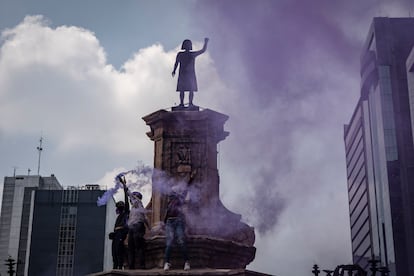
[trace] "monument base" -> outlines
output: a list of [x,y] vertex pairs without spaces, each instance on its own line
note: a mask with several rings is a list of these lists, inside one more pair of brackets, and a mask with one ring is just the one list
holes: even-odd
[[[223,240],[206,236],[189,236],[186,240],[189,259],[192,268],[206,268],[229,269],[245,268],[250,262],[254,260],[256,248],[252,246],[247,246],[230,241]],[[147,239],[145,255],[146,263],[146,268],[162,268],[164,264],[165,240],[165,236],[156,236],[151,238]],[[178,246],[174,245],[172,249],[170,262],[171,262],[173,268],[184,268],[184,261]]]

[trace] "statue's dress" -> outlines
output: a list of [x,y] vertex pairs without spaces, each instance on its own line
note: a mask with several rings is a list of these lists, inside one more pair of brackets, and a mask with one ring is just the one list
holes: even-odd
[[199,51],[195,52],[187,51],[177,53],[177,60],[179,63],[179,73],[177,87],[176,91],[196,91],[198,90],[197,86],[197,82],[195,72],[195,60],[196,56],[200,54]]

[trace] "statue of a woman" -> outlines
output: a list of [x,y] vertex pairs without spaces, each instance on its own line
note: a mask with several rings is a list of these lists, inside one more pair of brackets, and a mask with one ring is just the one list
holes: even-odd
[[178,65],[180,65],[179,69],[179,73],[177,87],[176,91],[180,92],[180,106],[184,106],[184,92],[187,91],[189,92],[189,105],[193,107],[193,102],[194,92],[198,90],[197,86],[197,82],[195,72],[195,58],[206,51],[209,39],[205,37],[204,44],[202,49],[198,51],[192,51],[192,41],[187,39],[183,41],[181,49],[185,51],[180,51],[177,55],[172,74],[173,78],[174,77]]

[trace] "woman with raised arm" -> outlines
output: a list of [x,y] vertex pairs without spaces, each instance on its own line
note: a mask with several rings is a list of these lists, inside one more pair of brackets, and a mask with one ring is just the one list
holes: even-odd
[[180,92],[180,107],[184,107],[184,92],[187,91],[189,92],[189,106],[193,106],[193,102],[194,92],[198,90],[196,77],[195,72],[195,58],[206,51],[209,39],[205,37],[204,41],[204,45],[202,49],[198,51],[192,51],[192,44],[191,40],[187,39],[183,41],[181,49],[185,51],[180,51],[177,55],[172,74],[173,78],[174,77],[179,64],[179,73],[176,92]]
[[130,207],[127,194],[127,190],[125,178],[121,175],[116,176],[116,181],[121,183],[123,187],[124,193],[124,201],[118,201],[116,204],[116,210],[117,216],[114,227],[114,232],[110,233],[110,239],[112,239],[112,246],[113,268],[116,269],[123,269],[124,261],[126,255],[126,251],[124,243],[128,232],[128,227],[127,222],[130,210]]
[[[146,244],[144,236],[146,231],[146,227],[150,228],[146,215],[146,211],[142,203],[142,194],[136,191],[131,193],[132,192],[128,191],[132,206],[129,216],[128,221],[128,226],[129,230],[128,235],[128,255],[129,269],[137,269],[135,268],[145,269],[145,248]],[[139,264],[136,263],[136,258],[137,254],[139,257]]]

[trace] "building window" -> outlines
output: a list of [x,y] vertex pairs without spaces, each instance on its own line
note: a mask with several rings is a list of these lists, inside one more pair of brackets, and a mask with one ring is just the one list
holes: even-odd
[[76,228],[77,212],[77,208],[76,204],[78,200],[78,190],[64,190],[63,193],[62,200],[63,204],[61,208],[61,214],[59,230],[59,242],[58,246],[57,267],[56,276],[73,276],[73,264],[75,245]]

